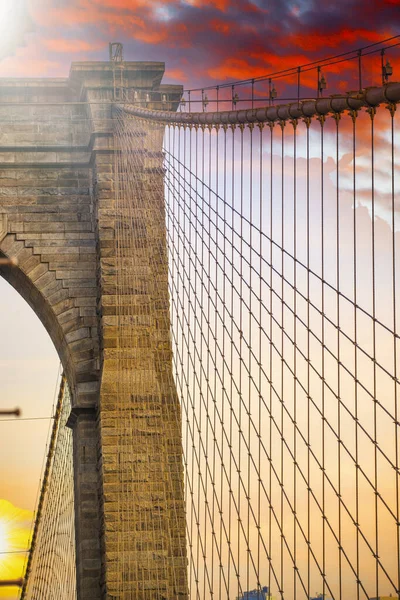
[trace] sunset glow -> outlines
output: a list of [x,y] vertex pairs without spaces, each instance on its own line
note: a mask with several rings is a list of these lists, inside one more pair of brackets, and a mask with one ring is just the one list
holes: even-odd
[[[29,542],[33,513],[30,511],[18,508],[6,500],[0,500],[0,579],[17,579],[23,576],[25,567],[27,554],[26,551],[29,547]],[[15,597],[15,588],[0,588],[0,598],[6,599]]]
[[[77,499],[88,497],[101,512],[106,562],[109,554],[121,552],[120,586],[136,580],[125,575],[126,562],[141,548],[155,573],[167,555],[187,562],[191,581],[200,581],[202,598],[212,588],[221,590],[226,573],[228,591],[221,599],[240,597],[239,579],[244,589],[267,584],[274,599],[311,600],[310,588],[325,598],[354,598],[361,580],[365,599],[389,595],[379,559],[400,588],[400,105],[348,109],[357,93],[400,80],[399,0],[349,0],[346,4],[317,0],[0,0],[0,109],[4,112],[0,161],[0,256],[15,248],[21,280],[0,277],[0,408],[21,407],[23,419],[0,419],[0,582],[35,575],[35,557],[50,551],[37,534],[39,526],[50,532],[56,550],[55,575],[74,548],[80,568],[86,516]],[[80,478],[75,477],[75,496],[63,493],[58,504],[40,500],[40,489],[49,490],[48,465],[42,477],[61,377],[73,400],[101,397],[101,423],[93,437],[123,440],[114,447],[83,445],[59,455],[59,464],[50,453],[47,465],[61,464],[66,456]],[[185,464],[186,515],[176,512],[181,523],[187,516],[188,549],[180,554],[155,530],[168,513],[160,500],[171,480],[176,488]],[[144,250],[149,240],[139,239],[139,231],[163,233],[155,247],[164,262],[167,238],[171,274],[169,297],[149,285],[152,264]],[[176,104],[183,126],[152,125],[144,136],[140,119],[125,104]],[[168,359],[183,368],[174,372],[178,395],[165,393],[159,408],[155,401],[142,401],[149,432],[125,415],[124,399],[155,398],[170,375]],[[350,95],[346,109],[310,117],[302,111],[308,98]],[[182,427],[173,443],[161,434],[168,424],[160,415],[181,398]],[[163,163],[133,199],[138,142],[146,165]],[[137,72],[144,67],[128,63],[166,63],[162,84],[140,85]],[[298,112],[255,125],[257,109],[290,103]],[[173,475],[155,475],[170,447],[176,452]],[[88,109],[107,98],[107,128]],[[21,268],[27,254],[50,269],[44,274]],[[244,120],[228,126],[219,113],[212,123],[212,111],[228,111],[238,118],[250,108]],[[121,43],[124,61],[117,64],[109,61],[109,42]],[[19,587],[0,587],[0,600],[18,600]],[[89,373],[79,370],[74,384],[75,355],[63,354],[69,343]],[[40,516],[28,570],[26,570],[36,509]],[[159,198],[160,223],[145,221]],[[105,290],[93,278],[106,263]],[[150,497],[161,516],[152,529]],[[60,520],[43,518],[45,508],[60,511]],[[73,406],[68,424],[81,414],[80,403]],[[87,154],[100,157],[95,175]],[[153,353],[166,367],[153,371]],[[97,232],[105,231],[104,260]],[[64,568],[74,589],[76,573]],[[324,59],[354,53],[352,60]],[[129,347],[125,337],[113,338],[127,326]],[[114,221],[102,228],[103,213]],[[388,46],[377,53],[376,47],[386,38]],[[390,77],[385,74],[385,62],[394,67]],[[194,115],[203,125],[188,126]]]
[[9,547],[8,540],[8,530],[5,523],[0,521],[0,555],[7,552]]
[[24,44],[24,34],[29,28],[29,23],[28,14],[26,8],[25,0],[16,0],[13,2],[0,2],[0,60],[5,58],[10,55],[14,54],[17,48]]

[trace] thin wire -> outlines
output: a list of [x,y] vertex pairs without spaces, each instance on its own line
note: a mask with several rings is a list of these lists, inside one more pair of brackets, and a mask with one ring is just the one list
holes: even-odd
[[[273,388],[272,384],[273,378],[273,316],[273,278],[272,259],[273,247],[272,243],[273,223],[273,217],[274,213],[273,206],[273,147],[273,124],[269,126],[270,132],[270,192],[269,205],[270,235],[269,242],[270,240],[270,268],[269,273],[270,277],[269,288],[269,299],[270,303],[269,316],[269,379],[271,383],[269,389],[269,456],[272,457],[272,428],[273,422],[271,418],[273,414]],[[272,504],[272,459],[269,463],[269,500],[268,529],[269,533],[268,548],[268,553],[271,558],[272,554],[272,513],[273,509]],[[271,575],[272,565],[271,560],[269,560],[268,588],[271,589]],[[260,258],[262,253],[260,248]],[[262,229],[260,225],[260,233]]]
[[[297,213],[297,132],[298,123],[297,120],[292,120],[293,132],[293,244],[294,266],[294,274],[293,281],[294,289],[297,289],[297,265],[296,261],[297,255],[297,228],[298,224]],[[297,431],[295,427],[293,429],[293,440],[294,454],[293,465],[294,510],[297,514],[297,497],[298,493],[297,480],[297,471],[296,467],[297,461]],[[297,324],[295,315],[297,314],[297,296],[294,292],[293,305],[293,367],[294,373],[297,373]],[[297,524],[294,519],[293,524],[294,565],[293,598],[296,600],[297,596],[297,576],[298,572],[297,561]],[[297,423],[297,383],[295,378],[293,378],[293,414],[294,422]],[[298,84],[300,90],[300,72],[299,70]]]
[[374,407],[373,411],[374,449],[374,478],[375,496],[374,500],[375,510],[375,560],[376,594],[378,598],[379,592],[379,566],[378,562],[379,552],[379,527],[378,504],[378,462],[377,439],[377,381],[376,366],[375,362],[376,358],[376,324],[375,320],[376,314],[376,274],[375,263],[376,257],[375,242],[375,169],[374,146],[374,127],[375,109],[370,109],[371,129],[371,232],[372,242],[371,246],[372,272],[372,315],[373,331],[372,335],[373,355],[373,391]]
[[[312,303],[307,297],[297,290],[298,295],[309,303],[315,311],[331,325],[336,329],[338,325],[319,309],[317,305]],[[282,300],[281,296],[272,288],[272,293],[278,298],[280,302],[284,302],[286,308],[292,312],[293,308]],[[373,393],[360,382],[359,384],[366,393],[373,399]],[[381,409],[393,419],[393,416],[378,400],[377,402]],[[316,341],[322,344],[322,341],[315,332],[311,331],[310,333]],[[326,351],[337,361],[337,356],[326,346]],[[357,349],[364,353],[369,358],[373,358],[361,347],[357,345]],[[388,375],[392,378],[393,376],[381,365],[378,363],[376,364]],[[346,372],[353,376],[348,367],[344,364],[342,364],[342,368],[346,370]],[[296,315],[297,320],[304,326],[306,326],[304,322],[299,315]],[[293,285],[289,280],[284,278],[285,283],[294,289]],[[351,338],[342,331],[341,334],[347,339],[352,342]],[[281,273],[272,267],[273,271],[280,277],[282,277]],[[231,264],[238,275],[238,270],[231,261]],[[259,298],[258,300],[262,302],[264,308],[267,308],[263,302]],[[393,463],[383,454],[389,461],[392,467]],[[346,406],[343,407],[348,410]],[[365,431],[364,431],[367,435],[369,434]],[[269,265],[268,261],[265,262]],[[250,267],[252,266],[248,263]]]
[[329,481],[329,480],[328,479],[328,481]]
[[[311,408],[310,385],[310,376],[311,372],[310,365],[310,304],[308,301],[307,306],[306,326],[307,332],[307,348],[306,352],[307,368],[307,381],[306,386],[307,408],[307,509],[307,597],[310,597],[311,573],[311,482],[311,462],[310,458],[311,428]],[[306,253],[307,274],[306,297],[310,299],[310,232],[311,234],[310,225],[310,126],[311,122],[308,118],[305,122],[306,126],[306,242],[307,246]]]
[[[322,406],[322,465],[321,469],[322,475],[322,564],[323,571],[322,580],[322,593],[324,598],[326,591],[326,490],[325,485],[326,481],[325,470],[325,374],[325,326],[323,316],[325,312],[325,300],[324,285],[321,289],[321,351],[322,355],[321,368],[321,380],[322,388],[321,392]],[[321,236],[320,240],[321,246],[321,279],[324,280],[325,266],[325,253],[324,248],[325,244],[324,229],[325,208],[324,204],[325,200],[324,191],[324,129],[325,117],[320,117],[321,133],[320,144],[321,183]]]
[[[353,194],[353,282],[354,309],[353,313],[354,331],[353,335],[354,339],[354,411],[355,420],[354,418],[355,458],[355,520],[357,524],[359,523],[359,475],[360,471],[359,464],[359,447],[358,390],[358,357],[357,350],[358,328],[358,315],[356,307],[357,305],[357,275],[358,271],[357,260],[357,221],[356,188],[356,113],[352,113],[352,156],[353,170],[352,174]],[[360,598],[360,533],[358,525],[356,529],[356,586],[357,600]]]
[[[260,566],[261,558],[261,478],[259,475],[257,485],[257,565],[257,589],[261,591],[261,583],[260,578],[261,570]],[[259,215],[260,231],[262,232],[264,215],[263,210],[263,125],[259,126],[259,195]],[[262,450],[261,446],[262,416],[262,406],[261,395],[259,392],[258,397],[258,462],[258,472],[261,473],[261,464]],[[258,316],[259,320],[258,333],[258,344],[259,352],[261,352],[262,342],[263,338],[261,325],[262,321],[262,309],[260,303]],[[259,363],[258,370],[258,388],[261,389],[262,373]],[[259,278],[259,296],[261,297],[262,287],[263,289],[261,276]],[[260,232],[258,243],[261,251],[262,246],[262,237]],[[259,258],[259,271],[261,275],[261,257]]]
[[[312,275],[336,294],[339,294],[340,298],[353,305],[354,301],[347,295],[327,280],[321,277],[316,270],[310,268],[298,258],[295,259],[292,253],[285,248],[270,235],[268,235],[262,232],[262,235],[269,241],[271,241],[273,246],[278,250],[282,252],[289,258],[293,260],[300,266],[306,270]],[[384,329],[384,330],[393,335],[393,330],[376,317],[375,318],[375,323]],[[368,317],[371,318],[371,314],[359,304],[355,304],[355,308]],[[219,198],[222,202],[226,203],[229,209],[236,215],[241,215],[234,207],[229,205],[225,199]],[[244,215],[243,217],[244,222],[250,226],[252,226],[256,232],[260,232],[258,227],[250,223],[250,222]],[[400,340],[400,334],[395,333],[396,338]],[[289,279],[284,281],[290,285]],[[265,263],[269,265],[267,261],[263,259]],[[276,273],[279,274],[275,267],[274,268]],[[342,332],[342,335],[346,336],[345,332]],[[232,230],[232,225],[228,225]],[[311,301],[305,297],[306,301]],[[365,352],[361,347],[360,348],[361,351]],[[207,202],[204,198],[202,201]],[[301,291],[297,292],[301,295]],[[313,308],[317,308],[314,304]],[[198,180],[197,176],[194,177]],[[215,209],[211,209],[215,212]]]
[[[285,500],[288,501],[286,494],[285,495]],[[277,475],[275,471],[274,472],[275,476]],[[290,507],[291,511],[293,510],[291,506]],[[282,434],[280,434],[280,437],[282,437]],[[236,420],[237,424],[239,422]],[[287,542],[284,543],[287,545]],[[235,416],[235,419],[237,419],[237,418]],[[276,519],[276,515],[274,515],[275,517]],[[286,537],[284,536],[283,536],[284,538]],[[276,427],[276,422],[275,425]],[[246,445],[247,447],[247,444]]]
[[[281,245],[285,248],[285,134],[285,123],[280,121],[281,133],[281,206],[281,212],[280,216],[281,224]],[[284,254],[281,252],[281,299],[282,297],[280,316],[280,354],[284,357],[284,332],[285,328],[284,323],[284,273],[285,269]],[[280,409],[281,420],[280,424],[281,438],[280,447],[280,479],[283,485],[284,477],[284,438],[284,403],[280,402]],[[284,600],[284,546],[283,539],[281,536],[280,551],[280,586],[279,593],[282,600]],[[285,373],[284,366],[284,361],[281,361],[280,372],[280,382],[281,398],[284,398]],[[280,495],[280,518],[282,523],[285,523],[284,514],[284,489],[282,484]]]
[[[251,485],[251,444],[247,452],[247,494],[245,500],[245,509],[247,504],[246,527],[246,531],[248,542],[246,568],[246,590],[250,589],[250,555],[252,551],[250,545],[251,534],[250,525],[250,513]],[[253,371],[251,349],[247,349],[247,356],[246,360],[249,366],[249,373],[247,373],[248,382],[247,391],[248,399],[247,438],[251,441],[251,414],[253,414],[252,403],[252,376],[249,374]],[[249,174],[250,181],[249,186],[249,211],[250,219],[253,223],[255,217],[253,199],[253,131],[254,125],[249,126],[250,144],[250,151]],[[253,297],[250,294],[248,316],[249,338],[250,344],[252,344],[254,335],[252,326],[253,322],[252,315],[254,310],[252,301]],[[253,246],[253,230],[250,228],[249,240],[251,249]],[[253,288],[253,272],[251,269],[250,274],[250,288]],[[240,265],[243,279],[243,260]],[[250,250],[250,262],[252,263],[253,254]],[[257,571],[257,584],[259,581],[259,575]],[[243,206],[243,191],[241,201]],[[243,157],[243,145],[241,151]],[[259,585],[257,585],[257,591],[259,591]],[[243,230],[243,221],[241,225]],[[254,91],[252,85],[252,93]]]
[[[392,237],[392,291],[393,331],[396,335],[397,327],[397,318],[396,311],[397,307],[396,276],[396,238],[395,207],[395,154],[394,131],[394,118],[396,109],[396,105],[390,105],[391,125],[390,129],[391,143],[391,187]],[[398,356],[396,339],[394,334],[393,339],[394,384],[394,410],[395,436],[396,496],[396,519],[398,527],[396,531],[397,545],[397,558],[398,580],[397,594],[400,594],[400,530],[399,526],[400,520],[400,509],[399,505],[400,499],[399,479],[398,475],[399,471],[399,441],[398,437],[399,433],[397,424],[398,420],[398,397],[397,374],[397,360]]]
[[[340,114],[335,116],[336,132],[336,233],[336,286],[339,291],[340,287],[340,245],[341,241],[340,226],[340,197],[339,160],[339,128]],[[338,492],[340,498],[342,495],[342,481],[341,477],[342,469],[341,463],[342,439],[341,414],[341,406],[338,402],[337,409],[338,436],[337,459],[337,470]],[[341,397],[341,361],[340,330],[340,298],[338,293],[336,299],[337,338],[337,355],[338,359],[337,368],[337,391],[338,397]],[[339,599],[342,600],[343,583],[342,580],[342,507],[340,501],[338,501],[338,522],[339,542],[338,555],[339,577]]]

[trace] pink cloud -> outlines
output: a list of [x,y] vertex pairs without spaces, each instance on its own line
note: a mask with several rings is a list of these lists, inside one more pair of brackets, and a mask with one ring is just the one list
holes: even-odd
[[187,75],[183,69],[177,68],[175,69],[167,69],[165,73],[165,78],[171,79],[175,82],[182,82],[187,81]]
[[108,44],[100,42],[96,43],[92,43],[82,40],[75,40],[63,39],[52,39],[44,40],[44,46],[49,50],[53,52],[66,53],[91,52],[99,50],[106,47]]

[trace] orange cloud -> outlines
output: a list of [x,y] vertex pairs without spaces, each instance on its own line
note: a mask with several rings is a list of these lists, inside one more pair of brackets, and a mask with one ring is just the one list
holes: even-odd
[[115,11],[121,10],[130,12],[134,12],[138,9],[142,7],[149,8],[147,7],[157,8],[161,5],[170,4],[177,4],[176,0],[164,0],[161,2],[158,0],[90,0],[91,4],[99,6],[101,9],[107,7]]
[[236,57],[228,57],[221,62],[218,66],[207,69],[207,73],[212,79],[219,80],[233,79],[237,80],[251,78],[255,78],[264,75],[266,72],[266,65],[251,65],[244,59]]
[[209,27],[215,31],[222,33],[227,36],[232,30],[231,25],[224,21],[219,19],[214,19],[209,22]]
[[90,43],[86,41],[82,40],[73,40],[63,39],[50,39],[44,41],[44,46],[49,50],[53,52],[67,53],[90,52],[96,51],[101,49],[105,47],[107,43]]
[[226,11],[230,3],[230,1],[228,0],[211,0],[210,3],[211,4],[221,11]]
[[[284,88],[290,87],[292,91],[297,84],[297,76],[296,67],[310,63],[310,56],[304,53],[273,54],[262,49],[249,50],[247,60],[238,55],[223,58],[220,63],[206,70],[206,75],[217,81],[240,80],[262,77],[267,77],[276,73],[283,73],[277,77],[274,77],[274,83],[280,97],[287,95]],[[352,60],[339,61],[330,65],[322,66],[321,71],[324,75],[328,84],[325,94],[329,94],[359,89],[358,72],[358,62],[354,53]],[[381,55],[362,56],[362,86],[381,85]],[[309,67],[300,72],[301,89],[308,88],[316,93],[318,77],[316,67]],[[256,85],[255,94],[261,89],[262,83]],[[391,58],[390,50],[386,57]],[[291,71],[286,75],[283,71]]]
[[[375,26],[371,7],[361,12],[357,29],[349,29],[344,12],[335,11],[335,22],[329,23],[327,7],[323,4],[318,14],[283,4],[281,8],[282,16],[286,13],[287,27],[284,33],[277,19],[266,19],[265,14],[268,10],[251,0],[159,0],[58,0],[30,0],[32,16],[40,33],[37,40],[43,49],[65,56],[81,54],[84,61],[88,52],[97,53],[105,47],[104,40],[118,39],[126,44],[125,55],[128,60],[132,55],[146,60],[146,54],[156,59],[162,54],[166,63],[172,58],[174,68],[182,70],[178,79],[183,81],[182,71],[186,72],[186,79],[195,86],[193,69],[189,65],[196,63],[196,79],[222,81],[258,77],[310,62],[315,58],[337,53],[347,48],[375,42],[390,34],[390,27],[384,24],[390,21],[392,8],[399,0],[382,0],[382,11],[386,11],[385,22],[381,16],[382,26]],[[345,65],[347,85],[354,90],[357,86],[357,67],[347,63],[323,69],[328,81],[327,93],[346,90],[340,86],[342,69]],[[365,68],[365,85],[379,84],[379,57],[374,57],[375,63],[370,65],[366,56],[362,63]],[[54,57],[48,58],[43,51],[43,60],[36,63],[35,70],[38,74],[55,73]],[[301,86],[315,90],[317,83],[316,71],[302,72]],[[295,85],[295,75],[280,82],[279,96],[283,94],[283,87]],[[361,0],[349,0],[351,7],[361,6]],[[177,55],[168,48],[186,49]],[[83,33],[76,39],[76,29]],[[134,54],[130,54],[132,46]]]
[[170,79],[175,81],[173,82],[182,82],[187,81],[187,74],[181,69],[177,68],[175,69],[167,69],[165,73],[165,78],[166,78]]
[[307,32],[306,36],[303,32],[289,34],[285,40],[285,44],[302,50],[314,52],[322,49],[323,50],[327,47],[334,48],[343,47],[343,43],[355,44],[359,46],[366,42],[375,42],[382,39],[382,32],[373,31],[365,29],[346,29],[330,33]]
[[[235,80],[248,79],[266,76],[276,72],[309,62],[308,57],[304,55],[277,56],[266,52],[257,50],[249,53],[249,59],[253,61],[253,65],[246,60],[237,56],[224,59],[218,66],[208,69],[207,73],[212,79],[219,80]],[[316,77],[315,72],[309,72],[302,74],[302,85],[311,85],[315,86]],[[286,83],[292,84],[295,82],[294,75],[290,75]],[[282,76],[281,82],[285,82]]]
[[[185,34],[188,28],[186,24],[173,22],[153,23],[158,18],[149,12],[149,8],[161,6],[158,2],[145,2],[141,0],[119,0],[116,4],[110,0],[74,0],[76,1],[57,8],[50,8],[46,11],[43,6],[35,15],[42,26],[53,29],[60,23],[64,23],[76,25],[82,28],[96,24],[100,30],[106,31],[109,36],[113,37],[120,33],[127,34],[132,38],[148,44],[163,44],[169,46],[186,46]],[[102,42],[92,42],[69,40],[62,37],[58,40],[52,38],[45,43],[46,47],[57,52],[84,52],[101,50],[106,44]]]
[[164,30],[163,31],[149,30],[143,30],[139,31],[136,31],[134,35],[136,39],[137,39],[146,43],[154,44],[158,44],[167,41],[168,37],[168,31]]
[[[126,29],[134,24],[145,27],[147,23],[138,15],[151,15],[153,10],[159,8],[160,2],[153,0],[75,0],[55,8],[50,0],[43,0],[42,4],[32,9],[35,21],[44,26],[49,27],[57,26],[61,23],[68,25],[104,24],[111,28],[116,26]],[[162,4],[174,4],[176,0],[165,0]]]
[[[71,2],[66,5],[55,8],[49,0],[45,0],[42,4],[37,6],[33,11],[33,16],[35,20],[39,25],[47,27],[57,27],[61,22],[68,26],[74,26],[78,25],[82,26],[96,23],[101,24],[106,23],[111,26],[116,25],[123,27],[129,21],[139,22],[143,25],[143,21],[134,16],[133,11],[128,15],[120,12],[116,12],[112,10],[104,4],[95,4],[89,0],[79,0]],[[133,10],[135,6],[133,2],[129,4]]]
[[186,0],[186,3],[199,8],[210,6],[212,6],[223,12],[225,12],[228,8],[230,4],[230,0],[209,0],[205,3],[204,0]]
[[0,75],[6,77],[36,77],[45,76],[50,72],[59,70],[61,65],[58,62],[39,57],[30,57],[28,52],[24,48],[24,52],[17,52],[17,55],[1,61],[0,66]]

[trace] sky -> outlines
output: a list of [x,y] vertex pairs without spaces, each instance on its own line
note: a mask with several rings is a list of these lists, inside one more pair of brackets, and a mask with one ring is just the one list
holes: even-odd
[[[108,60],[108,43],[115,40],[124,43],[124,59],[136,61],[166,61],[165,82],[180,83],[187,87],[215,84],[247,77],[255,77],[376,42],[400,32],[399,0],[292,0],[167,0],[163,2],[152,0],[25,0],[0,0],[0,77],[67,77],[71,61]],[[59,379],[59,361],[48,335],[33,312],[7,283],[0,279],[0,407],[22,406],[24,417],[50,417]],[[48,431],[49,421],[0,422],[0,531],[5,522],[19,525],[12,530],[25,531],[13,543],[13,548],[23,548],[28,538],[29,522],[34,509]],[[9,565],[0,554],[0,577],[10,573]]]
[[[16,578],[21,576],[25,563],[25,553],[15,553],[28,547],[33,514],[36,504],[49,430],[54,401],[58,394],[59,378],[59,360],[54,347],[42,324],[22,297],[4,280],[0,278],[0,409],[20,408],[22,412],[21,419],[0,419],[0,578]],[[0,588],[0,598],[15,598],[15,591]],[[28,419],[40,417],[44,419],[32,421]]]
[[[166,62],[166,77],[168,81],[190,85],[255,76],[308,62],[316,57],[331,55],[381,40],[397,33],[398,23],[398,0],[338,0],[334,2],[310,0],[173,0],[158,1],[154,0],[18,0],[12,3],[2,0],[0,16],[8,11],[18,14],[13,27],[8,27],[7,44],[9,49],[14,44],[14,53],[0,62],[0,76],[67,76],[71,60],[107,60],[109,41],[119,41],[124,43],[126,60],[162,60]],[[25,46],[19,45],[24,38]],[[13,44],[8,41],[11,36]]]

